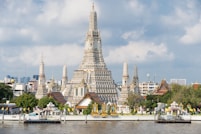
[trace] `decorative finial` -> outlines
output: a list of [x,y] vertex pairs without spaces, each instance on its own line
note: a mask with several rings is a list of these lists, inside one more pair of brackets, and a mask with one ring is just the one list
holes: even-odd
[[94,1],[92,4],[92,9],[94,12]]
[[41,62],[43,62],[43,53],[41,53]]

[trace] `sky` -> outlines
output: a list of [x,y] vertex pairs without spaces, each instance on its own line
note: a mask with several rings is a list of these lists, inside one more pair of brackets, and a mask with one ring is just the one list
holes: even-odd
[[101,32],[103,55],[108,69],[112,71],[112,76],[115,82],[120,82],[122,78],[122,69],[124,61],[128,63],[130,80],[132,80],[135,64],[138,68],[138,74],[140,82],[149,80],[159,82],[163,79],[170,81],[170,79],[186,79],[188,83],[197,82],[201,82],[201,10],[201,0],[107,0],[26,0],[22,1],[12,0],[0,0],[0,80],[9,75],[18,77],[31,76],[38,73],[41,56],[42,53],[44,59],[46,79],[54,78],[58,80],[62,79],[62,71],[63,65],[67,65],[68,77],[71,80],[74,70],[78,69],[81,63],[84,51],[84,44],[89,24],[89,16],[93,2],[94,3],[98,18],[98,28]]

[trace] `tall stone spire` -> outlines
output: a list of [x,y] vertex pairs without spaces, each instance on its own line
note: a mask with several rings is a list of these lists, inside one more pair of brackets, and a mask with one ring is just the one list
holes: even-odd
[[90,31],[93,31],[97,30],[97,15],[95,11],[94,4],[93,2],[92,6],[92,10],[90,14],[89,28]]
[[46,79],[45,81],[44,65],[43,58],[41,55],[41,62],[39,68],[39,74],[38,87],[37,91],[35,96],[36,96],[37,99],[41,99],[43,97],[47,94],[47,90],[45,84]]
[[41,60],[39,68],[39,85],[44,83],[45,79],[44,67],[43,56],[41,56]]
[[123,64],[123,69],[122,80],[122,84],[120,96],[118,102],[119,105],[124,105],[127,101],[129,89],[129,80],[128,69],[128,65],[125,61]]
[[107,68],[106,67],[106,65],[105,65],[102,53],[102,47],[100,34],[97,27],[97,16],[96,12],[94,8],[94,5],[92,5],[92,11],[90,13],[89,24],[89,28],[86,37],[85,44],[85,48],[84,57],[80,68],[85,69],[94,69],[94,66],[97,64],[101,65],[99,67]]
[[62,81],[61,90],[62,91],[66,88],[67,80],[68,82],[67,73],[67,66],[65,64],[63,67],[62,77]]
[[135,93],[140,95],[139,84],[138,71],[138,69],[136,65],[135,65],[134,69],[134,73],[133,78],[131,85],[131,91],[133,91]]
[[122,82],[122,86],[126,86],[130,83],[128,83],[129,78],[128,69],[128,65],[125,61],[123,65],[123,69]]
[[117,93],[117,87],[112,78],[111,71],[108,70],[104,61],[102,51],[101,37],[98,29],[97,18],[97,14],[95,10],[94,5],[92,5],[92,7],[89,18],[89,28],[86,35],[84,54],[82,62],[77,70],[74,71],[73,78],[68,82],[67,87],[66,98],[68,98],[68,101],[73,102],[71,103],[75,104],[81,100],[83,96],[78,95],[83,91],[80,91],[81,88],[79,88],[80,82],[81,84],[83,80],[86,82],[87,86],[89,92],[94,92],[98,95],[101,100],[107,103],[108,102],[116,103],[118,98]]

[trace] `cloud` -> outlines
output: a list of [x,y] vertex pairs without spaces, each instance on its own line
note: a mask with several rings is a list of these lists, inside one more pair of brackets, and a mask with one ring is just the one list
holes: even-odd
[[[72,40],[77,43],[80,38],[84,35],[86,31],[89,18],[89,14],[91,10],[91,6],[92,2],[89,0],[84,1],[82,0],[67,0],[51,1],[47,0],[39,1],[30,0],[22,3],[17,1],[7,1],[1,2],[0,9],[0,17],[1,15],[0,24],[0,45],[7,45],[5,46],[12,45],[25,46],[28,44],[36,45],[39,44],[50,44],[54,45],[63,44],[67,42],[73,42]],[[95,9],[98,10],[98,4]]]
[[41,55],[42,54],[44,58],[45,65],[50,66],[57,66],[66,64],[70,66],[77,65],[81,62],[81,60],[83,53],[83,48],[78,45],[74,44],[62,44],[64,45],[52,46],[46,46],[48,45],[33,47],[23,47],[20,53],[13,55],[15,56],[11,56],[7,57],[6,55],[1,55],[1,56],[5,63],[6,62],[13,63],[15,62],[22,63],[33,66],[38,66],[40,61]]
[[191,27],[187,27],[185,30],[185,34],[180,38],[180,41],[184,44],[196,44],[201,43],[201,36],[200,38],[201,32],[201,20],[200,22]]
[[142,36],[144,35],[145,30],[143,29],[139,30],[133,31],[129,31],[123,34],[122,37],[123,39],[128,40],[134,40],[138,39]]
[[133,62],[148,62],[159,61],[163,60],[166,61],[173,60],[174,58],[174,54],[170,52],[168,52],[167,47],[163,44],[157,45],[153,43],[142,41],[136,42],[132,41],[127,44],[129,45],[119,47],[115,49],[110,51],[108,56],[106,58],[106,62],[115,64],[116,63],[121,63],[125,61],[132,63]]
[[146,6],[138,1],[140,0],[129,0],[129,4],[128,2],[129,6],[133,12],[133,14],[139,16],[137,15],[141,15],[144,11],[145,7]]
[[[58,23],[64,25],[70,26],[75,25],[79,23],[87,20],[87,17],[89,13],[89,9],[87,8],[85,8],[85,6],[89,7],[91,7],[91,1],[89,0],[84,1],[82,0],[75,0],[77,1],[71,0],[62,0],[58,1],[46,1],[41,9],[42,13],[38,15],[37,20],[41,23],[49,24],[54,23]],[[82,5],[86,5],[84,6]]]
[[[164,24],[172,26],[177,26],[182,24],[182,25],[186,23],[187,23],[191,22],[189,21],[193,19],[193,16],[188,13],[188,12],[183,10],[178,7],[176,7],[173,13],[174,14],[166,15],[161,16],[161,20]],[[190,17],[191,19],[189,19]]]

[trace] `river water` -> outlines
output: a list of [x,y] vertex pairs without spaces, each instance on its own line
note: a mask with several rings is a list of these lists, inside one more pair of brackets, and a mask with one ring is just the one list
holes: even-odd
[[75,121],[63,122],[60,124],[26,124],[20,123],[16,121],[15,122],[11,122],[5,121],[4,124],[0,124],[0,134],[200,134],[201,132],[201,122],[193,122],[190,124],[161,124],[155,123],[152,121],[88,121],[87,124],[83,121]]

